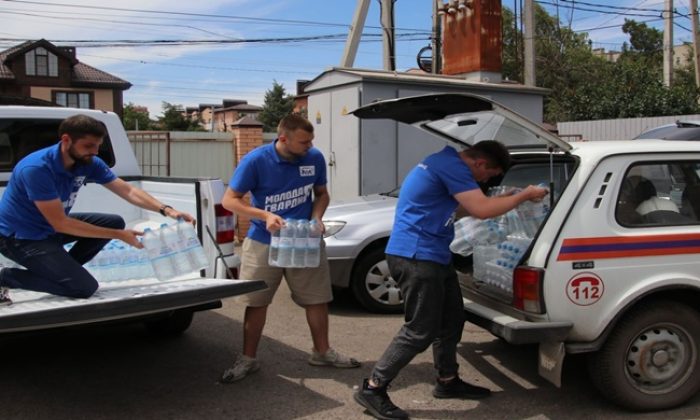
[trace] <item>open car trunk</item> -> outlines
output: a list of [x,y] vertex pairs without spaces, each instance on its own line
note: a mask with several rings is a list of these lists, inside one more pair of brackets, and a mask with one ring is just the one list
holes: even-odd
[[35,292],[13,289],[12,293],[13,305],[0,308],[0,333],[43,329],[121,319],[134,318],[186,308],[193,310],[208,309],[219,307],[221,299],[263,289],[267,286],[261,281],[182,277],[162,282],[154,278],[134,280],[114,281],[101,284],[99,290],[89,299],[76,299]]
[[[520,238],[517,245],[522,247],[520,256],[510,264],[517,266],[527,262],[532,245],[536,242],[541,226],[545,223],[547,214],[554,207],[576,168],[576,161],[568,154],[551,154],[547,152],[536,153],[532,152],[513,152],[513,165],[502,177],[491,179],[487,185],[483,185],[484,192],[490,194],[501,189],[523,188],[529,185],[545,185],[551,188],[554,193],[545,197],[543,204],[548,209],[547,213],[533,224],[531,234],[523,234],[520,228],[524,222],[534,222],[527,219],[530,215],[518,208],[502,216],[483,222],[488,223],[492,222],[504,231],[499,235],[489,239],[486,243],[481,243],[460,253],[453,252],[453,262],[458,272],[461,287],[470,291],[489,296],[509,305],[512,299],[512,286],[508,287],[508,275],[512,276],[512,267],[504,267],[503,254],[509,252],[506,245],[515,243],[513,237]],[[497,267],[500,260],[503,271],[493,266],[495,262]],[[496,280],[494,276],[504,277]],[[512,225],[518,223],[518,227]]]

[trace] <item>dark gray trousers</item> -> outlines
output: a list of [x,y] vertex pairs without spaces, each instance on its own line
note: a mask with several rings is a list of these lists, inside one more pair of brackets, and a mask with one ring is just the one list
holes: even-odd
[[392,277],[397,281],[404,297],[405,323],[374,367],[371,376],[374,382],[381,386],[390,383],[406,365],[418,354],[424,351],[432,344],[434,364],[440,378],[457,375],[456,346],[461,340],[465,317],[462,296],[455,270],[452,265],[442,265],[437,263],[387,255],[387,260]]

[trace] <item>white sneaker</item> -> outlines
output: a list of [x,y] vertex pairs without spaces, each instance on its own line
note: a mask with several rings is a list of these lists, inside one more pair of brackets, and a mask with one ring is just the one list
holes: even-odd
[[243,379],[247,376],[259,370],[260,366],[258,360],[241,354],[236,360],[232,368],[225,370],[221,378],[221,382],[226,383],[231,383],[239,381]]

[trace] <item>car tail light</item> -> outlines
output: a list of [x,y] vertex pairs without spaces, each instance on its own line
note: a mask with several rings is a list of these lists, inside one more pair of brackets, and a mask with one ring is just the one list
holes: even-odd
[[525,266],[520,266],[515,268],[513,278],[513,306],[518,309],[533,313],[544,313],[544,306],[542,292],[544,274],[544,270],[537,268]]
[[234,216],[232,212],[224,208],[221,204],[215,205],[216,227],[216,239],[218,244],[234,242]]

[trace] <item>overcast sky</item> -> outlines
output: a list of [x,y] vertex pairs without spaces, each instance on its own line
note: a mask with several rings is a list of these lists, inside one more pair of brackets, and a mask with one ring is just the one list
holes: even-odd
[[[131,82],[133,86],[125,92],[124,101],[148,107],[152,117],[160,114],[162,101],[185,106],[196,106],[201,103],[220,103],[223,98],[244,100],[262,106],[264,94],[275,80],[283,84],[289,93],[295,93],[296,80],[313,78],[329,67],[339,65],[347,33],[357,2],[353,0],[215,0],[193,1],[167,0],[122,0],[118,2],[99,0],[32,1],[0,0],[0,48],[6,48],[29,39],[44,38],[59,45],[76,45],[79,60]],[[625,18],[648,22],[652,26],[662,29],[661,11],[664,7],[664,1],[602,0],[578,1],[544,0],[539,2],[565,26],[587,31],[595,47],[618,50],[627,38],[620,28]],[[416,55],[421,48],[428,45],[431,26],[431,0],[397,0],[395,4],[395,22],[397,37],[397,70],[416,67]],[[355,67],[382,69],[379,0],[372,0]],[[688,0],[675,0],[674,40],[678,43],[691,40]],[[514,10],[514,0],[504,0],[503,6]],[[183,41],[175,45],[153,45],[163,41]],[[110,40],[110,47],[95,46]]]

